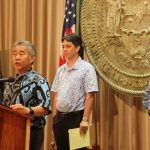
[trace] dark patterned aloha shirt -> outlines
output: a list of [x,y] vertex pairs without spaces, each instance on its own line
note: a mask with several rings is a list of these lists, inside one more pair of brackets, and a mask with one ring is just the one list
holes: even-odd
[[[29,69],[24,75],[19,77],[17,75],[15,81],[12,83],[6,83],[4,93],[4,98],[2,104],[8,106],[18,103],[20,103],[25,106],[28,107],[43,106],[41,107],[47,108],[49,109],[49,113],[51,112],[50,97],[50,88],[48,82],[40,75],[36,72],[31,69]],[[31,126],[40,127],[46,124],[46,120],[45,116],[41,116],[39,117],[35,117],[31,123]]]

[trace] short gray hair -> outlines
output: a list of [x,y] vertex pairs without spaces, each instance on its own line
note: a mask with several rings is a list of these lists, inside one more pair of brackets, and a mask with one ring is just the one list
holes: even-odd
[[33,56],[37,55],[36,54],[34,45],[29,41],[24,40],[21,40],[17,41],[14,43],[13,48],[14,48],[19,45],[23,45],[27,47],[29,51],[29,53]]

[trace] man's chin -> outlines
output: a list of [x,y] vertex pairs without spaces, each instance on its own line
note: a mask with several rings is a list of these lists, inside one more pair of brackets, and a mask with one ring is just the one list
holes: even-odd
[[21,72],[19,71],[22,70],[21,67],[15,67],[15,69],[17,72]]

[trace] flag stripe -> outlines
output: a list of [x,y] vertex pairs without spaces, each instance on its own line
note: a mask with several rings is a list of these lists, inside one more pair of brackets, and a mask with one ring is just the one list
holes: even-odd
[[[66,0],[65,11],[64,22],[63,26],[62,37],[69,34],[74,33],[75,33],[76,23],[76,0]],[[61,48],[60,53],[59,66],[63,65],[66,61],[65,57],[63,55],[62,50]]]

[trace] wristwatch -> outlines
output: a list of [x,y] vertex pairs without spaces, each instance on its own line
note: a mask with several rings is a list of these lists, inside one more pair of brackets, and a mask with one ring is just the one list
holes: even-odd
[[84,117],[83,116],[82,121],[87,122],[90,120],[86,117]]
[[29,106],[30,111],[29,112],[29,116],[33,116],[34,114],[34,112],[32,108],[30,107]]

